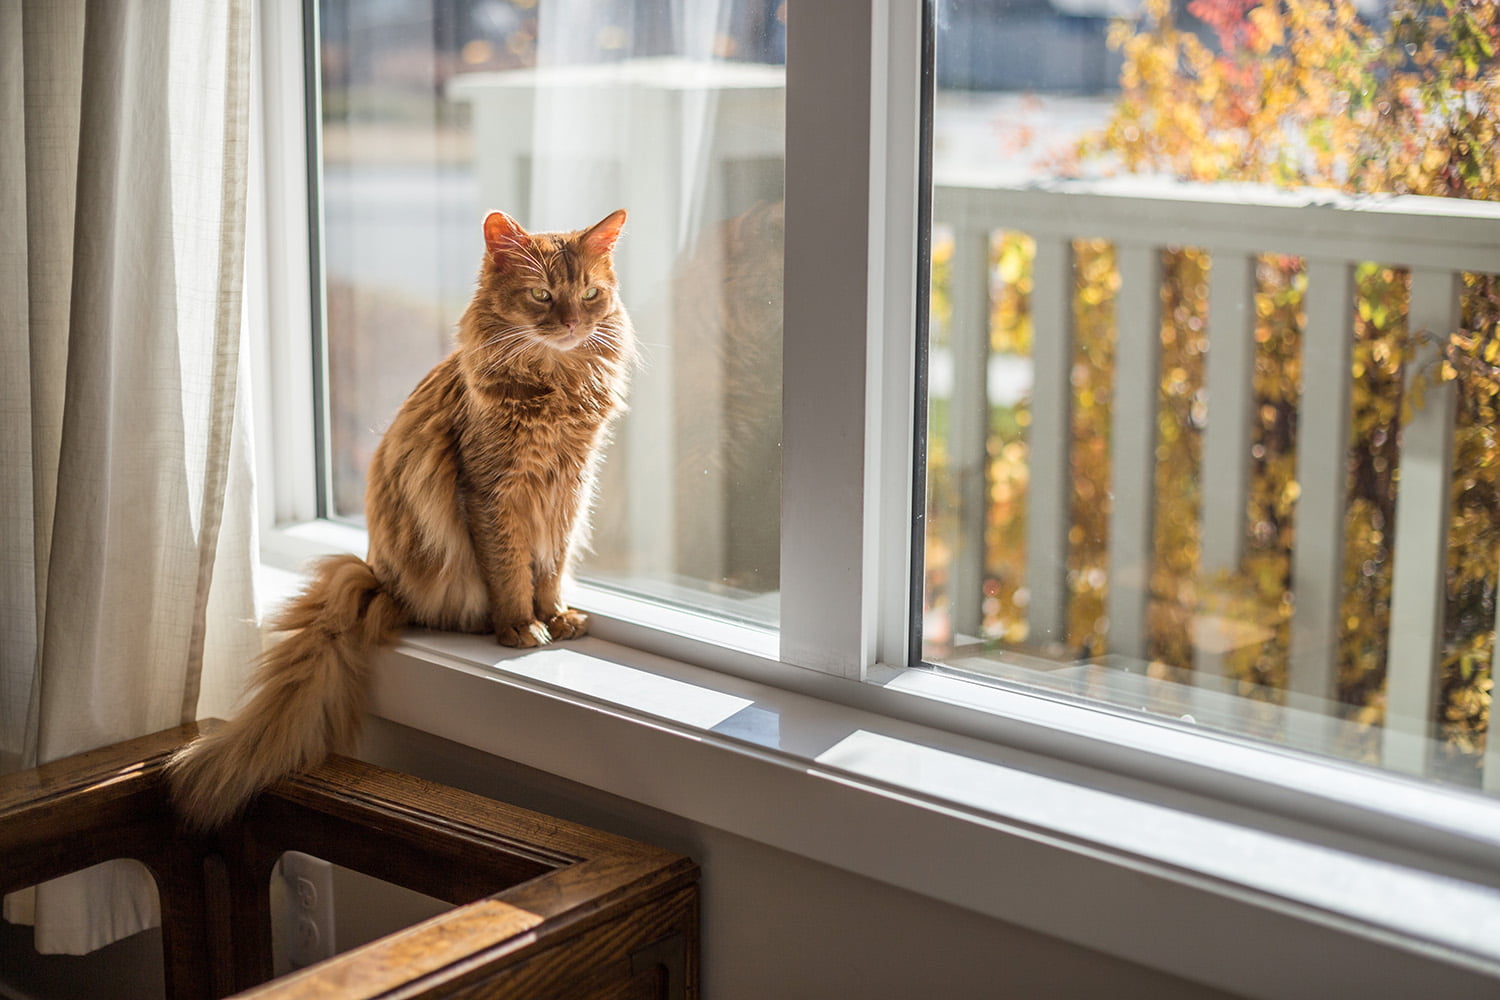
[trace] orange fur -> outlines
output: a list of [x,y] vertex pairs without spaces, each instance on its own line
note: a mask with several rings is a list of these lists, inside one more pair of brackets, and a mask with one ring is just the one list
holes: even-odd
[[255,694],[236,719],[180,751],[168,765],[173,797],[186,823],[199,829],[215,829],[238,813],[255,793],[284,774],[316,765],[330,752],[352,750],[366,703],[370,654],[410,623],[436,628],[494,632],[503,645],[526,647],[585,634],[587,618],[561,601],[561,582],[584,536],[596,462],[611,419],[620,410],[634,351],[634,334],[618,295],[610,255],[625,217],[620,210],[586,231],[531,235],[503,213],[491,213],[485,224],[487,251],[475,296],[460,322],[458,348],[428,374],[407,399],[374,454],[367,482],[368,561],[345,555],[324,561],[306,592],[284,610],[275,624],[288,635],[264,656],[254,679]]

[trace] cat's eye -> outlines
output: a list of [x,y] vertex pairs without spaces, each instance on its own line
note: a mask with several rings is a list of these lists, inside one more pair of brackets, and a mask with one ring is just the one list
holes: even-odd
[[581,298],[585,301],[589,301],[598,298],[601,290],[595,286],[586,289],[582,294]]
[[548,289],[538,287],[530,289],[531,298],[538,302],[548,302],[552,300],[552,295]]

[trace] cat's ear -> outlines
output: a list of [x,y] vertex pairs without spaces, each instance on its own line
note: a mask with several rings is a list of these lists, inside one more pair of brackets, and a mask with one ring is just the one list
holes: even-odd
[[602,255],[612,251],[618,239],[626,219],[626,211],[621,209],[614,212],[585,232],[581,239],[582,246],[594,253]]
[[497,256],[507,251],[524,248],[530,244],[530,236],[514,219],[502,212],[497,211],[489,214],[485,221],[484,230],[486,245],[492,257]]

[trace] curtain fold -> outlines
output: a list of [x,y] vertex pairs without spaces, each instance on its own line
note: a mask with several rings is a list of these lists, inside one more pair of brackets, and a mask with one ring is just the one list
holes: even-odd
[[[0,641],[0,762],[23,768],[196,718],[208,646],[236,673],[254,652],[247,427],[240,398],[244,227],[248,143],[251,0],[57,0],[11,3],[0,10],[4,120],[0,148],[0,307],[4,317],[0,475],[3,625]],[[113,863],[6,899],[6,918],[35,921],[39,951],[81,953],[151,925],[158,917],[148,877],[138,865]]]

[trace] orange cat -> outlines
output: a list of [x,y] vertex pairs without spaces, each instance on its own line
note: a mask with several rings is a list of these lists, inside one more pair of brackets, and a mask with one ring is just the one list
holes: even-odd
[[407,624],[494,634],[506,646],[529,647],[585,634],[587,617],[562,603],[559,584],[585,532],[596,462],[611,418],[620,411],[634,352],[634,332],[618,295],[611,254],[626,216],[622,209],[585,231],[530,234],[504,213],[491,213],[483,225],[487,249],[475,296],[460,322],[457,348],[428,374],[405,402],[374,454],[367,483],[368,560],[342,555],[322,561],[311,584],[273,622],[286,636],[266,654],[256,673],[254,698],[232,722],[181,750],[168,765],[174,800],[188,825],[211,830],[234,816],[257,791],[284,774],[316,765],[330,752],[352,748],[365,709],[370,654]]

